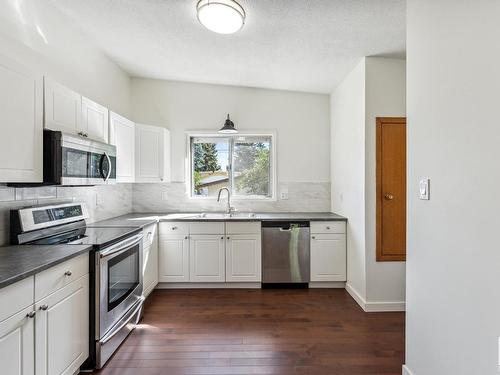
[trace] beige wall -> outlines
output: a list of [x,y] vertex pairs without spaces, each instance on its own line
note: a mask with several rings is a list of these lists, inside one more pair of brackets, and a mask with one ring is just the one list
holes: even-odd
[[[409,0],[407,6],[408,38],[408,224],[406,365],[414,374],[493,375],[499,372],[500,302],[498,291],[500,283],[500,249],[498,240],[500,203],[499,195],[500,177],[500,126],[499,122],[500,84],[500,2],[491,0],[462,1],[442,0]],[[430,201],[418,200],[418,180],[430,177]]]

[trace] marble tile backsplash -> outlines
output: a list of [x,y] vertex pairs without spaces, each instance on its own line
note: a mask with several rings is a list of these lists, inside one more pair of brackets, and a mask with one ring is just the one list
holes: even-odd
[[[193,199],[188,196],[185,183],[144,183],[132,185],[133,195],[133,212],[141,212],[202,211],[223,211],[225,207],[225,200],[219,203],[214,199]],[[269,212],[273,211],[286,212],[330,212],[330,182],[280,182],[278,191],[288,191],[288,200],[277,199],[273,201],[269,200],[264,201],[252,200],[232,200],[231,204],[239,211],[258,212]]]
[[75,202],[84,202],[88,208],[90,217],[88,222],[92,222],[132,212],[133,208],[132,203],[132,184],[117,184],[115,185],[76,187],[48,186],[32,188],[15,188],[4,186],[0,186],[0,245],[4,245],[9,243],[10,217],[10,210],[28,206],[56,203]]

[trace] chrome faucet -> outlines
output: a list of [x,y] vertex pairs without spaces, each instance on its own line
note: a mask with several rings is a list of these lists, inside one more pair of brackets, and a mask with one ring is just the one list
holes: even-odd
[[231,194],[229,189],[226,187],[219,189],[218,195],[217,202],[221,202],[220,201],[221,194],[223,190],[227,191],[227,195],[226,210],[226,214],[231,214],[231,213],[234,209],[230,204],[230,198]]

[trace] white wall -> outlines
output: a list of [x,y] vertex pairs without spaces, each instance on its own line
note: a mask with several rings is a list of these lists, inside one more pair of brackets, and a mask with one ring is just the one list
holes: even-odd
[[348,76],[347,76],[331,95],[331,167],[332,189],[332,210],[348,218],[347,243],[347,279],[348,288],[354,289],[362,299],[366,299],[365,241],[365,110],[365,59],[363,59]]
[[[500,283],[500,253],[498,237],[500,204],[499,194],[500,178],[500,126],[499,122],[500,84],[500,46],[498,39],[500,32],[500,2],[491,0],[465,1],[439,0],[409,0],[407,8],[408,34],[408,206],[407,315],[407,338],[406,364],[415,375],[438,374],[468,375],[473,374],[489,375],[498,374],[498,338],[500,334],[500,301],[498,292]],[[431,180],[430,201],[417,200],[418,179],[428,176]]]
[[376,117],[406,117],[406,60],[370,57],[366,60],[366,108],[365,112],[366,120],[365,158],[366,162],[365,198],[366,214],[366,246],[367,302],[371,303],[380,302],[387,302],[403,304],[405,300],[405,262],[376,262]]
[[0,53],[20,62],[35,71],[48,76],[78,92],[124,115],[129,115],[130,99],[130,77],[90,42],[82,32],[78,29],[47,0],[0,0]]
[[185,132],[189,130],[206,130],[216,132],[223,124],[228,112],[239,130],[277,130],[277,159],[278,177],[280,181],[306,181],[329,182],[329,99],[327,95],[301,93],[273,90],[215,85],[132,78],[132,105],[133,119],[138,122],[166,127],[171,130],[172,144],[172,181],[185,181],[184,164],[186,153]]
[[361,60],[357,66],[331,94],[331,144],[332,210],[348,217],[348,290],[366,310],[397,310],[404,309],[405,292],[405,262],[376,262],[376,117],[404,117],[406,113],[405,101],[406,81],[404,60],[368,57]]

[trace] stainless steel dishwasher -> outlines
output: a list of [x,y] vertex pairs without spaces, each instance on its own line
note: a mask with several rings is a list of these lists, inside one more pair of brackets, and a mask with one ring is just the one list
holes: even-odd
[[262,221],[262,267],[263,271],[262,278],[262,284],[302,284],[309,283],[310,279],[310,224],[306,221]]

